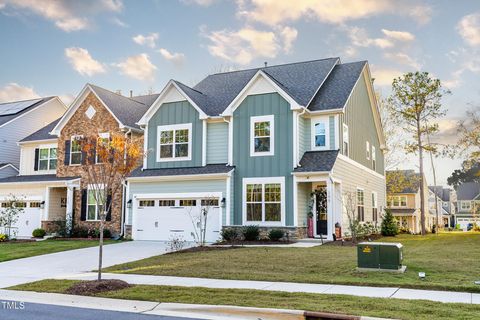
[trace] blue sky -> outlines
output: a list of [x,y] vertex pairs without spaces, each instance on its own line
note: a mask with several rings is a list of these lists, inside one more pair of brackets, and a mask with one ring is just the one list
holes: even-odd
[[[440,79],[453,93],[443,101],[449,113],[440,123],[442,141],[454,142],[454,125],[470,105],[479,106],[480,90],[478,86],[480,70],[480,2],[475,0],[451,1],[341,0],[245,0],[231,1],[209,0],[134,1],[108,0],[60,0],[55,2],[46,0],[0,0],[0,35],[2,42],[0,53],[0,101],[5,101],[47,95],[59,95],[68,103],[89,82],[127,94],[131,90],[136,94],[160,91],[171,77],[192,85],[211,72],[262,66],[265,60],[271,65],[289,62],[339,56],[344,61],[369,60],[377,89],[386,97],[392,79],[404,72],[417,70],[428,71]],[[437,159],[439,182],[444,183],[450,172],[460,164],[459,160]],[[413,158],[402,165],[407,168],[417,168]]]

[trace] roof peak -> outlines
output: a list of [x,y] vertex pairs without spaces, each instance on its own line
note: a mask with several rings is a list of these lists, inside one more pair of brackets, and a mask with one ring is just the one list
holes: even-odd
[[[131,98],[118,93],[105,88],[99,86],[91,83],[87,83],[89,86],[101,89],[102,90],[108,91],[108,92],[117,96],[120,97],[124,98],[136,103],[140,104],[144,106],[146,106],[145,104],[134,99],[133,99],[134,97]],[[147,96],[146,94],[145,96]]]

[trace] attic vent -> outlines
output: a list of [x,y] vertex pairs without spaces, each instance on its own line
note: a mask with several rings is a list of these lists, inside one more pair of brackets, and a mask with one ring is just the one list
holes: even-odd
[[93,118],[96,112],[97,111],[93,108],[94,107],[90,105],[86,112],[85,113],[88,118],[91,119]]

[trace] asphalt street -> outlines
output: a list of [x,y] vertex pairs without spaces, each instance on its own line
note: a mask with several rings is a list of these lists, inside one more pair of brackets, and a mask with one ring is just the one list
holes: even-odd
[[100,320],[134,320],[201,320],[197,318],[185,318],[144,314],[125,312],[109,311],[93,309],[70,307],[50,305],[49,304],[25,303],[13,301],[0,300],[0,319],[3,320],[89,320],[93,319]]

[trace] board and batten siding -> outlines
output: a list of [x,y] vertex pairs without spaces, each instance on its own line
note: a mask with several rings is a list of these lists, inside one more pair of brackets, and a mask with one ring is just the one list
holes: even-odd
[[[128,199],[133,199],[133,206],[135,206],[134,194],[174,193],[182,194],[180,193],[210,192],[214,193],[221,192],[223,197],[226,197],[226,179],[216,179],[210,180],[189,180],[181,181],[149,182],[130,182]],[[128,210],[127,224],[132,225],[132,208],[126,210]],[[222,222],[225,226],[226,216],[226,209],[222,207]]]
[[[299,151],[299,161],[306,151],[312,151],[312,144],[313,134],[311,128],[311,123],[314,118],[308,118],[300,115],[298,122],[298,129]],[[329,138],[330,136],[329,145],[331,150],[339,149],[339,146],[335,144],[336,140],[335,138],[338,133],[337,131],[336,133],[335,116],[328,116],[329,132]],[[340,141],[339,137],[336,141]]]
[[380,148],[380,144],[374,121],[374,117],[370,100],[366,80],[364,74],[362,74],[355,87],[346,105],[345,113],[340,115],[339,128],[340,140],[343,146],[343,123],[347,124],[349,131],[349,157],[370,169],[373,168],[372,159],[368,160],[366,156],[366,141],[370,142],[370,148],[375,145],[376,153],[376,171],[383,175],[384,173],[384,157]]
[[[247,96],[233,114],[233,161],[235,166],[234,197],[234,207],[235,207],[234,218],[231,223],[237,225],[241,225],[243,221],[243,203],[244,199],[243,190],[243,178],[266,177],[285,177],[285,225],[290,226],[294,225],[293,216],[293,178],[291,174],[293,167],[293,113],[290,109],[290,104],[277,93],[268,93]],[[250,122],[252,116],[262,116],[264,115],[274,115],[274,155],[270,156],[250,156]]]
[[213,122],[207,124],[207,164],[222,164],[228,162],[228,123],[224,122]]
[[[148,140],[147,144],[148,148],[147,161],[147,168],[165,168],[202,166],[202,130],[203,122],[199,118],[199,113],[189,102],[185,101],[165,103],[162,105],[148,122]],[[191,160],[183,161],[171,161],[157,162],[157,148],[159,148],[157,140],[157,126],[180,124],[186,124],[188,123],[192,123]]]
[[[332,176],[336,179],[342,181],[342,192],[352,192],[356,193],[357,188],[364,188],[365,217],[365,221],[372,221],[372,191],[377,192],[377,197],[379,212],[379,224],[381,217],[381,209],[386,207],[386,194],[385,179],[379,175],[351,163],[340,158],[337,158],[333,168]],[[342,225],[348,225],[348,220],[347,215],[343,211]]]

